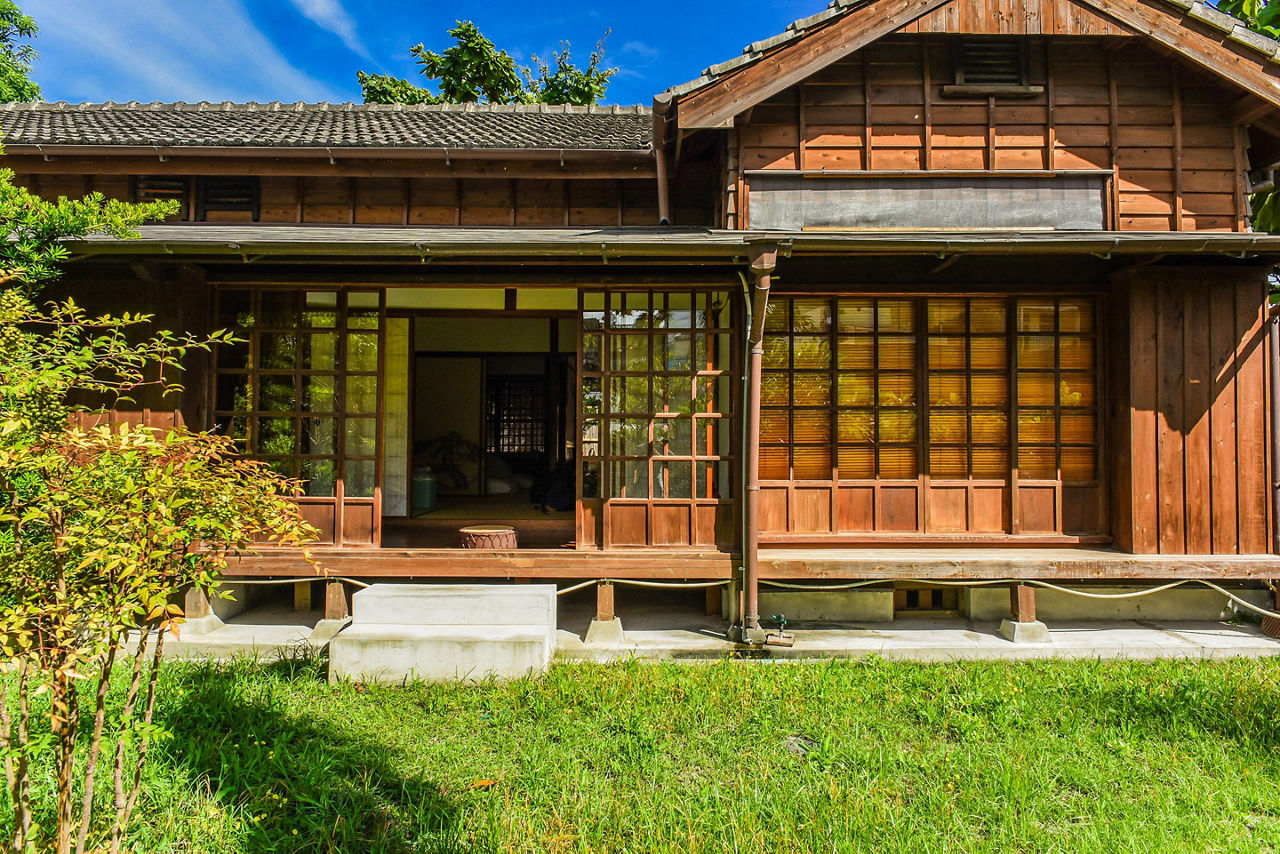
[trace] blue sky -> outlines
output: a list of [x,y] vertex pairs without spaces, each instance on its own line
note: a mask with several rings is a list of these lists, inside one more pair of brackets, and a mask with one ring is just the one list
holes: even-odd
[[605,102],[649,104],[655,92],[697,76],[705,66],[736,56],[746,43],[775,34],[791,21],[823,9],[826,0],[720,0],[698,3],[664,0],[618,4],[573,0],[526,2],[499,0],[445,4],[405,0],[18,0],[41,28],[35,77],[48,100],[360,101],[355,75],[357,68],[419,79],[407,49],[420,41],[438,51],[449,44],[446,33],[456,19],[473,20],[491,40],[526,64],[533,54],[548,57],[562,39],[569,40],[581,61],[606,30],[612,30],[607,43],[607,64],[619,68]]

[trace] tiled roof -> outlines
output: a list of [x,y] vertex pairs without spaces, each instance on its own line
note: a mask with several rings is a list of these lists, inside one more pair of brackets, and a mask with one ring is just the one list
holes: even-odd
[[46,145],[180,146],[221,147],[379,148],[420,147],[465,150],[504,149],[551,150],[648,150],[651,140],[650,110],[639,106],[585,107],[554,105],[400,105],[247,103],[70,103],[0,104],[0,143]]
[[[783,32],[769,38],[754,42],[743,49],[742,55],[706,68],[698,78],[669,88],[664,94],[678,98],[709,85],[738,69],[756,62],[772,51],[861,7],[869,4],[872,0],[831,0],[827,8],[819,13],[790,23]],[[1245,23],[1198,0],[1160,0],[1174,12],[1191,18],[1223,33],[1231,40],[1280,64],[1280,42],[1250,30]]]

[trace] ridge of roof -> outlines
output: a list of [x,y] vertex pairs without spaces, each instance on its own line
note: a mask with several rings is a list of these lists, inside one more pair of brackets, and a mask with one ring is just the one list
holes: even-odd
[[[869,5],[873,0],[832,0],[825,9],[815,14],[792,22],[780,34],[745,45],[742,55],[706,68],[699,77],[668,88],[660,95],[672,98],[679,98],[713,83],[729,73],[756,62],[772,51],[863,6]],[[1199,0],[1159,0],[1163,5],[1175,8],[1179,13],[1225,33],[1228,39],[1266,57],[1271,62],[1280,65],[1280,41],[1249,29],[1243,21]]]
[[116,110],[182,112],[412,112],[435,113],[617,115],[650,115],[651,108],[641,105],[504,104],[453,103],[431,104],[368,104],[349,102],[217,102],[156,101],[98,102],[37,101],[33,102],[0,102],[0,109],[7,111],[112,111]]

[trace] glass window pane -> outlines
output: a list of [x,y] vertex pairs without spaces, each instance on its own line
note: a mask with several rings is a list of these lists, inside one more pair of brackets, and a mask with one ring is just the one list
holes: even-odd
[[253,411],[253,380],[250,376],[241,374],[222,374],[217,377],[215,408],[222,411],[233,411],[242,412]]
[[770,299],[767,306],[764,330],[774,332],[787,332],[790,328],[789,309],[790,301],[785,298]]
[[851,442],[860,443],[871,443],[875,441],[876,435],[875,425],[876,417],[873,410],[856,410],[852,411],[842,411],[838,414],[837,423],[837,441],[843,443]]
[[609,295],[609,320],[610,328],[617,329],[644,328],[651,328],[648,309],[649,303],[649,294],[642,292],[635,293],[613,293]]
[[692,422],[691,418],[683,416],[676,418],[659,418],[654,420],[653,425],[654,438],[653,453],[658,456],[692,456]]
[[693,316],[693,299],[691,294],[683,292],[654,294],[654,301],[655,313],[654,326],[676,329],[687,329],[692,326]]
[[829,373],[795,373],[793,377],[793,401],[795,406],[830,406],[831,400],[831,378]]
[[600,413],[603,408],[603,396],[601,384],[602,380],[598,377],[583,377],[582,382],[582,405],[584,413]]
[[825,333],[831,330],[831,300],[824,298],[807,298],[792,300],[792,329],[797,332],[816,333]]
[[928,301],[927,314],[928,332],[933,333],[962,333],[966,331],[966,306],[964,300],[954,299],[932,299]]
[[582,357],[582,370],[587,371],[601,371],[601,336],[597,334],[584,334],[582,341],[583,352]]
[[347,497],[362,498],[373,497],[375,488],[375,460],[346,460],[344,471],[344,492]]
[[913,405],[916,401],[916,379],[914,374],[881,374],[879,378],[879,405],[884,406],[904,406]]
[[617,334],[609,336],[609,370],[620,372],[647,372],[649,363],[649,347],[651,336],[646,334],[631,335],[625,334]]
[[790,440],[790,417],[791,413],[785,410],[768,410],[761,413],[761,444],[787,444]]
[[905,410],[889,409],[880,411],[878,419],[879,439],[880,443],[914,443],[917,438],[916,426],[917,418],[915,411]]
[[955,407],[967,405],[967,376],[963,374],[931,374],[929,378],[929,397],[930,405],[936,407]]
[[582,452],[584,456],[596,457],[600,455],[600,420],[593,418],[582,420]]
[[302,367],[307,370],[324,371],[334,371],[338,369],[337,358],[337,345],[338,337],[336,333],[310,333],[302,335],[302,348],[301,359]]
[[1029,479],[1056,479],[1056,458],[1055,449],[1051,447],[1020,447],[1018,453],[1018,472],[1020,478]]
[[1030,368],[1051,369],[1055,368],[1055,337],[1043,335],[1039,336],[1021,335],[1018,339],[1017,347],[1018,351],[1018,367],[1025,369]]
[[863,374],[841,373],[838,377],[837,393],[839,406],[858,406],[871,404],[874,400],[875,381],[870,373]]
[[273,290],[265,289],[260,292],[262,315],[260,326],[271,328],[291,328],[297,326],[298,320],[298,295],[296,291],[290,290]]
[[251,327],[255,325],[255,319],[252,308],[252,292],[245,290],[220,290],[219,295],[219,324],[221,328],[226,329]]
[[1068,373],[1064,372],[1061,376],[1059,386],[1060,402],[1062,406],[1093,406],[1096,402],[1096,380],[1094,374]]
[[842,298],[837,301],[838,323],[839,331],[845,333],[866,333],[873,332],[875,328],[875,316],[874,301],[870,299]]
[[317,497],[333,497],[336,493],[336,477],[337,463],[335,459],[302,459],[300,475],[304,482],[303,495]]
[[267,461],[268,467],[273,471],[285,477],[294,478],[298,477],[298,462],[296,458],[290,457],[285,458],[271,459]]
[[790,399],[789,374],[781,372],[764,372],[762,376],[761,397],[762,405],[787,405]]
[[1062,336],[1060,340],[1060,366],[1062,370],[1092,370],[1095,366],[1094,339],[1090,337]]
[[874,339],[870,336],[841,336],[838,342],[838,367],[842,370],[857,370],[866,371],[873,370],[875,362]]
[[886,479],[910,479],[918,477],[917,451],[913,448],[885,448],[881,447],[878,454],[880,471],[879,476]]
[[649,378],[645,376],[629,376],[623,377],[615,376],[610,379],[610,411],[622,413],[647,413],[651,411],[649,401]]
[[1091,447],[1086,448],[1064,447],[1062,451],[1062,477],[1064,481],[1092,481],[1096,479],[1096,450]]
[[1008,443],[1008,417],[1004,412],[980,411],[971,412],[971,440],[976,443],[995,444]]
[[814,412],[801,410],[793,413],[794,442],[801,443],[831,442],[831,421],[830,414],[825,411]]
[[713,499],[728,496],[728,489],[722,490],[722,480],[726,477],[728,469],[727,464],[714,462],[698,462],[695,467],[695,477],[696,497],[700,499]]
[[1065,333],[1090,333],[1095,331],[1095,313],[1094,302],[1087,300],[1070,300],[1064,299],[1059,302],[1059,329]]
[[993,376],[975,375],[970,378],[970,386],[973,406],[997,406],[1008,405],[1008,382],[1006,376]]
[[303,409],[308,412],[325,413],[336,412],[335,390],[336,386],[336,376],[304,376],[302,377],[303,393]]
[[915,338],[911,336],[894,336],[878,338],[879,369],[882,371],[911,370],[915,368],[916,362]]
[[970,339],[970,367],[975,370],[997,370],[1004,371],[1007,367],[1007,339],[1003,337],[975,336]]
[[944,447],[930,447],[929,452],[929,473],[934,478],[952,478],[961,479],[967,477],[968,469],[967,459],[968,453],[966,448]]
[[217,369],[249,369],[250,347],[247,341],[236,344],[216,344],[217,356]]
[[794,448],[794,478],[799,479],[826,480],[831,479],[831,452],[829,447],[808,447],[800,446]]
[[378,364],[378,334],[349,333],[347,337],[346,370],[354,372],[373,372],[377,370]]
[[976,478],[993,479],[1007,479],[1009,474],[1009,455],[1006,449],[997,449],[975,448],[972,452],[972,476]]
[[790,339],[782,336],[766,336],[762,341],[763,353],[763,364],[764,368],[783,369],[789,368]]
[[264,376],[260,378],[261,386],[259,410],[269,412],[290,412],[296,409],[297,398],[295,390],[295,381],[293,376]]
[[345,384],[346,399],[345,404],[345,412],[355,414],[377,414],[377,376],[347,376]]
[[1017,301],[1017,331],[1022,332],[1053,332],[1055,328],[1055,304],[1053,299],[1023,299]]
[[353,311],[348,312],[347,325],[347,329],[377,329],[379,325],[379,314],[375,311]]
[[258,428],[257,445],[253,453],[264,455],[279,455],[294,454],[296,450],[293,418],[267,417],[258,419]]
[[345,454],[349,456],[372,456],[376,454],[376,418],[361,418],[347,417],[345,421]]
[[1061,439],[1063,443],[1087,445],[1094,445],[1096,438],[1096,418],[1091,414],[1068,414],[1064,413],[1061,417]]
[[934,443],[943,443],[947,444],[964,443],[968,441],[968,414],[962,411],[955,411],[939,410],[930,412],[928,420],[929,434],[929,442]]
[[795,336],[793,340],[793,364],[795,369],[829,369],[831,364],[831,343],[829,338],[824,336]]
[[612,497],[643,498],[648,498],[648,480],[649,460],[639,460],[613,461],[610,465],[610,485]]
[[915,328],[915,303],[910,300],[893,300],[884,299],[878,300],[877,309],[878,332],[913,332]]
[[679,333],[663,336],[654,336],[654,360],[653,369],[658,371],[679,372],[688,372],[696,369],[694,354],[694,336],[690,333]]
[[1006,329],[1006,302],[1002,299],[971,299],[969,303],[969,328],[972,333],[1003,333]]
[[789,451],[784,447],[775,447],[767,448],[761,447],[760,454],[759,475],[762,480],[786,480],[789,476]]
[[838,475],[840,479],[871,479],[875,477],[875,448],[869,445],[860,446],[841,446],[838,450]]
[[671,462],[654,460],[653,467],[654,496],[661,498],[682,498],[686,499],[692,497],[692,462],[683,460]]
[[297,335],[293,333],[262,333],[257,336],[260,351],[259,356],[259,367],[268,370],[294,370],[297,362]]
[[1052,443],[1056,441],[1056,427],[1053,410],[1043,409],[1018,409],[1018,442]]
[[609,420],[609,431],[610,435],[609,454],[616,456],[648,456],[650,452],[650,423],[648,419],[631,419],[614,418]]
[[1056,387],[1055,378],[1052,373],[1031,373],[1019,372],[1017,379],[1017,399],[1019,404],[1028,405],[1053,405],[1055,401],[1055,391]]
[[584,461],[582,475],[582,492],[583,498],[600,498],[600,463],[597,461]]
[[333,455],[337,453],[337,420],[333,418],[306,418],[302,420],[301,442],[299,453],[306,455]]
[[686,376],[669,376],[653,378],[654,393],[653,412],[673,412],[686,413],[692,411],[693,378]]

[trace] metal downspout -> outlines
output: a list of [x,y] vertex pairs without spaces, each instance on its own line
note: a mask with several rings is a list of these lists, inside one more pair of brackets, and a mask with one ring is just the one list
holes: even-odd
[[659,225],[669,225],[671,221],[670,200],[670,189],[666,148],[668,115],[673,104],[671,96],[663,94],[654,97],[652,112],[652,144],[655,160],[658,202],[658,213]]

